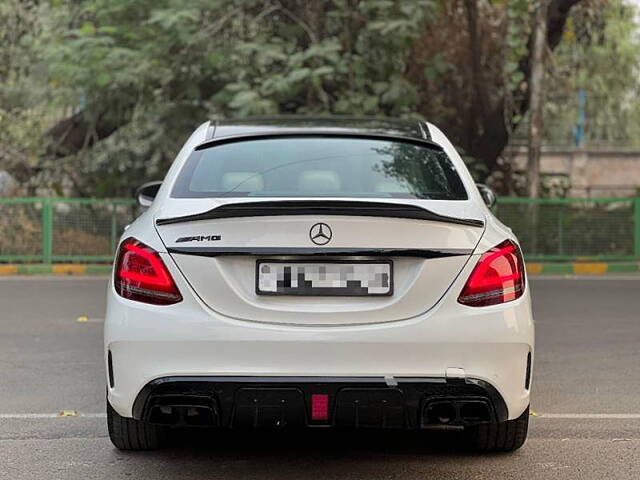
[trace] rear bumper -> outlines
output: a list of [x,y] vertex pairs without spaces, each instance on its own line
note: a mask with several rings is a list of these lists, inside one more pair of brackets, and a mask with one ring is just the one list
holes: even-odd
[[[534,328],[528,292],[518,300],[502,305],[474,308],[457,304],[455,295],[446,295],[434,308],[422,315],[402,321],[364,325],[320,326],[279,325],[239,320],[224,316],[206,308],[193,295],[186,295],[183,302],[168,307],[148,305],[123,299],[110,290],[104,335],[105,365],[109,371],[108,355],[111,351],[113,383],[108,389],[108,401],[121,416],[134,416],[134,403],[146,386],[159,379],[181,377],[329,378],[333,379],[394,377],[416,379],[446,379],[452,371],[469,383],[479,379],[497,391],[505,404],[509,420],[518,418],[531,402],[527,373],[534,348]],[[463,272],[452,289],[459,292],[468,272]],[[189,292],[189,286],[175,273],[181,292]]]
[[175,426],[200,426],[229,428],[260,427],[274,428],[320,426],[355,428],[386,428],[413,429],[448,426],[464,426],[493,421],[506,421],[508,416],[506,404],[498,391],[485,381],[474,379],[353,377],[322,378],[318,377],[163,377],[147,383],[137,396],[133,408],[133,417],[147,422]]
[[206,378],[211,376],[222,377],[296,378],[302,377],[344,379],[342,383],[348,384],[350,378],[377,378],[380,383],[386,376],[398,379],[441,379],[435,382],[430,380],[426,383],[442,383],[450,372],[460,372],[458,380],[469,382],[480,380],[497,391],[505,404],[508,418],[516,418],[528,407],[530,393],[527,387],[527,375],[530,346],[526,344],[478,344],[405,342],[400,344],[382,341],[379,337],[375,340],[319,342],[289,341],[262,338],[253,342],[226,341],[138,342],[113,342],[107,345],[112,358],[113,385],[108,388],[108,400],[119,414],[129,417],[135,415],[134,406],[142,391],[155,381],[168,377]]

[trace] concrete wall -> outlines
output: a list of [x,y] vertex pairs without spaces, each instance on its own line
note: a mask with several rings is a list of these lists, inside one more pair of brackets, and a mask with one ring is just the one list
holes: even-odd
[[[551,177],[566,178],[571,187],[569,195],[577,197],[592,196],[635,196],[640,188],[640,150],[621,148],[592,148],[586,149],[572,148],[566,149],[544,148],[541,160],[541,172],[547,179]],[[513,149],[510,154],[514,155],[516,168],[523,172],[526,167],[526,148]]]

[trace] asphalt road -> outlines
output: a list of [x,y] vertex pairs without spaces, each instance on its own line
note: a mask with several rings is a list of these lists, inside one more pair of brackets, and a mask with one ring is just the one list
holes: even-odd
[[[538,416],[532,416],[529,440],[521,450],[513,454],[473,455],[457,449],[457,434],[427,435],[376,433],[337,434],[324,431],[285,436],[277,434],[223,435],[208,433],[177,437],[171,449],[149,453],[125,453],[114,450],[106,436],[101,334],[106,284],[105,278],[22,278],[0,279],[0,479],[91,479],[95,478],[176,479],[223,479],[386,478],[491,479],[503,478],[604,479],[640,479],[640,277],[584,279],[536,279],[532,281],[537,333],[537,346],[532,409]],[[76,410],[80,417],[56,417],[61,410]],[[89,321],[76,321],[84,315]]]

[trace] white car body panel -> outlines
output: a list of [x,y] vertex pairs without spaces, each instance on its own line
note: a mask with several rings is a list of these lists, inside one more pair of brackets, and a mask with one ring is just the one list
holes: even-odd
[[[507,406],[509,420],[519,417],[529,405],[530,391],[525,385],[527,357],[534,350],[534,328],[528,282],[523,296],[514,301],[486,307],[468,307],[456,301],[480,255],[506,239],[517,242],[511,231],[499,222],[484,204],[464,163],[444,134],[432,125],[428,127],[433,141],[443,147],[458,171],[470,199],[461,201],[376,199],[358,200],[416,205],[444,216],[484,220],[484,228],[419,220],[323,215],[218,219],[156,226],[156,220],[205,212],[224,204],[257,201],[253,198],[172,198],[170,194],[178,174],[193,148],[207,140],[212,128],[207,121],[194,132],[174,161],[152,206],[127,229],[121,240],[133,236],[159,252],[184,299],[178,304],[165,306],[149,305],[120,297],[110,282],[104,334],[105,364],[108,350],[112,353],[116,384],[108,389],[108,401],[120,415],[131,418],[133,405],[140,391],[152,380],[169,376],[378,377],[446,378],[447,370],[487,382],[499,392]],[[202,257],[168,252],[180,236],[218,234],[222,237],[215,247],[313,247],[309,240],[309,228],[316,222],[328,223],[333,230],[332,247],[366,247],[424,249],[469,249],[468,254],[441,258],[393,258],[395,269],[395,295],[388,297],[266,297],[255,294],[255,257]]]
[[[392,257],[394,268],[394,295],[389,297],[314,297],[266,296],[258,295],[255,290],[256,258],[247,256],[210,258],[172,253],[173,259],[199,297],[214,311],[232,318],[261,322],[318,325],[360,324],[395,321],[409,318],[428,311],[446,291],[468,260],[468,255],[429,259]],[[332,232],[331,248],[365,247],[373,249],[395,248],[400,249],[474,249],[484,231],[482,227],[456,225],[420,220],[369,217],[301,215],[295,216],[206,220],[202,221],[158,226],[158,230],[167,247],[179,247],[184,244],[175,242],[181,237],[208,234],[220,235],[222,240],[214,242],[217,249],[228,246],[253,248],[276,247],[304,248],[310,245],[309,228],[319,221],[330,225]]]

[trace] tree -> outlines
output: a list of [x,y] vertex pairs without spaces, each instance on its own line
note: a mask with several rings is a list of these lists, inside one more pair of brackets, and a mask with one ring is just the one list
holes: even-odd
[[549,94],[545,103],[545,114],[546,120],[545,137],[548,142],[555,144],[570,144],[575,142],[573,129],[578,116],[580,91],[585,92],[587,124],[584,139],[585,145],[606,143],[613,145],[636,146],[640,145],[639,127],[640,85],[638,81],[640,61],[640,39],[637,34],[636,7],[622,0],[610,0],[598,11],[578,9],[571,15],[562,42],[553,56],[547,80]]
[[20,182],[28,180],[34,173],[32,168],[36,165],[38,156],[44,152],[40,147],[46,114],[50,114],[51,110],[40,107],[47,104],[48,97],[47,92],[40,88],[40,81],[34,79],[42,72],[38,67],[38,62],[31,62],[34,57],[33,52],[39,45],[39,37],[42,32],[42,25],[38,18],[39,5],[37,1],[6,0],[0,3],[0,171],[7,170]]
[[539,0],[535,16],[533,44],[531,59],[531,82],[530,93],[531,117],[529,128],[528,157],[527,173],[528,179],[528,192],[530,197],[539,198],[540,180],[540,159],[543,131],[544,87],[545,68],[547,21],[549,4],[548,0]]
[[[511,165],[500,155],[528,108],[533,13],[530,0],[317,0],[84,0],[59,0],[44,4],[34,3],[40,20],[28,58],[34,67],[19,80],[33,82],[35,91],[50,93],[36,99],[36,112],[47,110],[47,135],[38,136],[40,150],[29,148],[29,154],[38,158],[37,168],[51,177],[70,179],[75,193],[85,195],[124,195],[145,179],[161,177],[180,143],[192,128],[206,118],[284,113],[337,113],[423,117],[441,126],[471,159],[479,180],[503,171],[503,184]],[[560,45],[566,22],[579,13],[606,22],[599,8],[606,3],[626,0],[550,0],[547,40],[549,51]],[[587,57],[588,48],[580,37],[575,41]]]
[[[409,76],[418,85],[421,101],[417,109],[423,114],[440,122],[468,156],[478,160],[476,174],[483,180],[493,172],[511,168],[510,164],[504,163],[501,154],[508,143],[511,134],[519,124],[529,107],[528,89],[530,84],[533,34],[534,3],[530,0],[512,0],[508,2],[480,2],[469,0],[462,5],[458,2],[447,2],[441,9],[438,17],[431,27],[427,28],[414,48],[416,61]],[[548,9],[546,46],[552,52],[560,43],[565,26],[573,7],[581,2],[577,0],[551,0]],[[584,10],[598,9],[602,2],[586,1],[580,7]]]
[[[85,99],[85,109],[61,121],[50,130],[52,155],[62,158],[76,158],[76,165],[87,165],[84,175],[109,179],[96,193],[114,191],[123,195],[131,186],[131,177],[161,176],[181,140],[199,121],[219,115],[230,116],[327,112],[372,115],[406,116],[413,114],[417,100],[415,87],[404,76],[413,44],[436,1],[430,0],[407,2],[338,0],[319,2],[292,0],[256,0],[222,1],[188,0],[184,2],[124,0],[94,0],[77,11],[76,28],[53,40],[47,56],[53,78],[66,90],[60,97]],[[115,173],[125,165],[128,178],[116,178]]]

